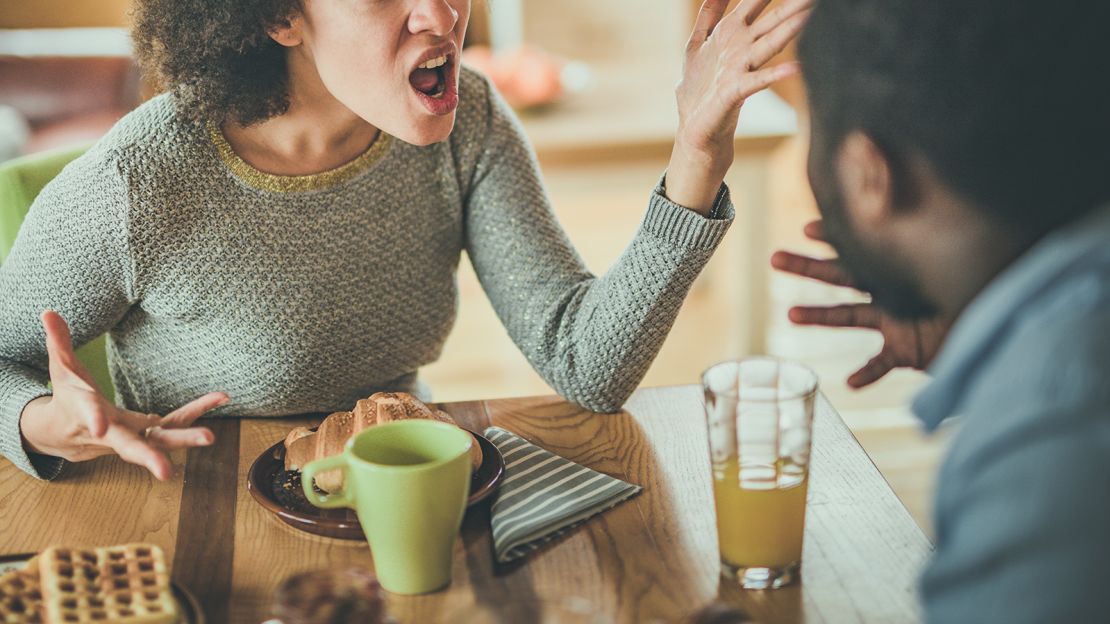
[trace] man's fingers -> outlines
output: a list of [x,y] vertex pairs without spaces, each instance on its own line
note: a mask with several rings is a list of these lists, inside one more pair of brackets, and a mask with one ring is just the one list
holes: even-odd
[[215,439],[214,434],[210,429],[203,427],[197,427],[181,429],[168,429],[161,427],[154,427],[148,431],[146,439],[148,443],[158,448],[166,450],[207,446],[213,443]]
[[223,392],[213,392],[200,397],[175,410],[162,419],[161,425],[166,428],[178,428],[187,427],[207,412],[225,404],[231,399]]
[[721,20],[728,5],[728,0],[705,0],[702,4],[698,14],[690,41],[691,45],[698,46],[708,38]]
[[832,306],[798,306],[791,308],[788,314],[792,322],[803,325],[817,325],[831,327],[848,327],[872,329],[878,329],[880,324],[880,314],[871,304],[847,304]]
[[167,480],[172,474],[172,466],[164,453],[158,450],[141,438],[139,434],[132,431],[121,425],[111,425],[103,440],[123,459],[128,462],[146,467],[159,480]]
[[772,254],[771,263],[774,268],[784,272],[838,286],[853,287],[851,280],[845,273],[835,259],[818,259],[797,254],[790,252],[780,251]]
[[780,52],[794,39],[804,26],[809,16],[809,12],[802,12],[788,18],[772,30],[761,36],[753,43],[747,58],[747,70],[754,70],[760,68]]
[[803,229],[805,236],[815,241],[828,243],[827,240],[823,220],[816,220],[806,224]]
[[850,376],[847,382],[850,387],[858,389],[874,383],[893,370],[894,366],[885,350],[873,358],[861,368]]

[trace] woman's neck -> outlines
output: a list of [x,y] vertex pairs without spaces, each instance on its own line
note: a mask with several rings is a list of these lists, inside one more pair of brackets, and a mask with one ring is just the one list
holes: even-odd
[[221,124],[224,135],[236,154],[254,168],[274,175],[309,175],[333,169],[353,160],[366,151],[378,136],[378,129],[357,116],[332,96],[321,81],[311,62],[297,54],[289,54],[289,109],[285,114],[245,127],[230,119]]

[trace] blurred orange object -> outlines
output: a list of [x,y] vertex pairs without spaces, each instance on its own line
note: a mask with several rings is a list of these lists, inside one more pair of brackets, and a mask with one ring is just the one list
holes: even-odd
[[566,61],[533,46],[526,45],[504,53],[495,53],[485,46],[470,46],[463,51],[463,62],[488,76],[494,85],[510,105],[517,109],[528,109],[554,102],[564,94],[563,71],[567,65]]

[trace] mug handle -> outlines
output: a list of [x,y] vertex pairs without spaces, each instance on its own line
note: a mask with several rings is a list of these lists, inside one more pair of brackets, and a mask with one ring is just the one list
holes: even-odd
[[[301,478],[304,494],[310,503],[320,508],[330,508],[349,507],[353,504],[346,491],[347,475],[345,470],[347,465],[345,456],[341,454],[310,462],[303,467]],[[319,472],[337,468],[344,470],[344,489],[339,492],[321,496],[315,492],[313,485],[315,476]]]

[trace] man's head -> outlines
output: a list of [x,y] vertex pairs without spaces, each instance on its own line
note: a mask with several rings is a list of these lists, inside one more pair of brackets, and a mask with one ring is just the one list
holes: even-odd
[[1016,0],[819,0],[798,45],[811,108],[810,180],[831,240],[857,283],[874,294],[876,303],[903,317],[928,315],[950,306],[936,295],[944,280],[963,277],[931,269],[944,263],[944,253],[992,267],[967,266],[968,280],[998,269],[1047,232],[1082,215],[1110,197],[1110,39],[1105,32],[1110,5],[1098,1],[1051,3]]

